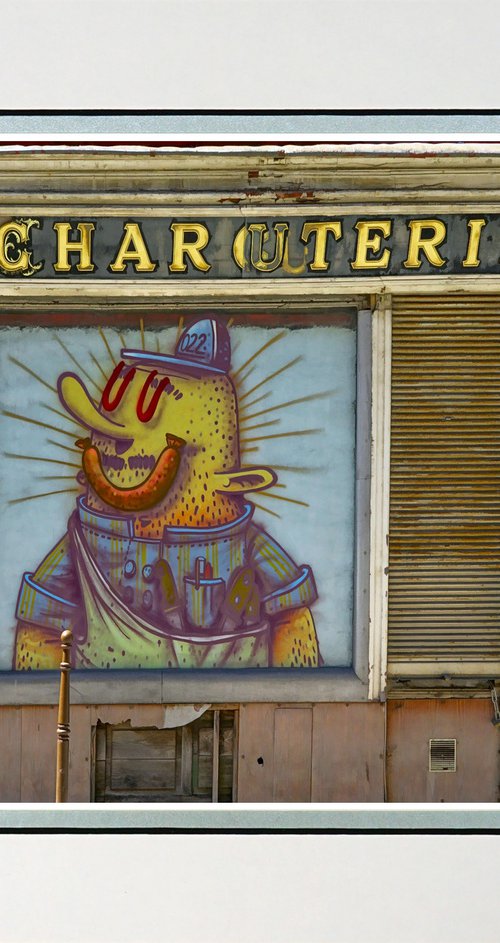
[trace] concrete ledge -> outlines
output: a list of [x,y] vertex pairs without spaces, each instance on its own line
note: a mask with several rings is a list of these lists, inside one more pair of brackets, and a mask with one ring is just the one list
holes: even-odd
[[271,808],[256,804],[174,806],[165,804],[145,805],[135,804],[124,807],[116,804],[96,805],[84,804],[58,805],[52,804],[0,806],[0,832],[35,831],[129,831],[272,831],[281,830],[313,832],[321,831],[362,832],[392,831],[411,832],[461,831],[487,832],[500,831],[500,810],[494,806],[478,804],[475,808],[460,805],[445,808],[440,804],[418,804],[410,809],[404,804],[387,805],[375,803],[361,808],[348,804],[329,805],[277,804]]
[[[290,670],[286,669],[203,671],[185,671],[172,669],[167,671],[73,671],[71,675],[70,696],[71,704],[172,704],[193,703],[310,702],[367,701],[367,686],[349,669]],[[49,705],[58,703],[59,683],[59,671],[47,671],[35,673],[0,672],[0,706]]]

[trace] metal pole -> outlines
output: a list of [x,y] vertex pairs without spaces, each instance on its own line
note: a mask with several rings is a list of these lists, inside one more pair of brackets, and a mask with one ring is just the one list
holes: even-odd
[[66,802],[68,793],[69,744],[70,728],[69,719],[70,721],[69,677],[71,668],[70,659],[70,653],[73,637],[71,630],[66,630],[61,633],[62,659],[60,666],[60,682],[57,737],[56,798],[56,802]]

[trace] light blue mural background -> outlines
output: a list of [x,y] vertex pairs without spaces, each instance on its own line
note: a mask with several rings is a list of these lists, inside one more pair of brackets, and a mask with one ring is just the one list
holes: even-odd
[[[319,430],[310,435],[269,439],[247,444],[255,450],[242,454],[242,464],[306,466],[308,471],[301,473],[279,471],[280,495],[310,504],[309,508],[255,494],[255,501],[269,511],[256,508],[255,519],[300,563],[312,565],[320,597],[312,609],[325,665],[344,667],[351,664],[352,652],[356,348],[356,331],[340,326],[319,326],[291,330],[256,359],[243,391],[251,388],[277,369],[300,356],[301,361],[246,398],[242,406],[265,393],[267,397],[246,411],[250,413],[327,390],[331,395],[248,420],[248,427],[271,421],[273,425],[247,431],[241,414],[241,437],[257,437],[301,430]],[[103,378],[91,357],[92,353],[107,373],[112,364],[97,328],[33,328],[7,328],[0,331],[0,370],[3,378],[1,408],[61,428],[58,432],[0,415],[1,452],[0,461],[2,532],[0,554],[0,671],[11,668],[14,637],[14,613],[22,572],[34,570],[66,530],[66,522],[74,506],[76,493],[63,493],[15,504],[8,502],[34,494],[76,487],[74,477],[79,469],[47,463],[8,458],[5,453],[44,457],[79,464],[81,452],[73,445],[81,431],[69,420],[52,413],[48,406],[63,410],[55,394],[11,360],[22,362],[53,388],[60,373],[69,370],[90,374],[102,388]],[[232,367],[234,371],[283,328],[235,327],[230,328],[233,351]],[[177,331],[174,327],[158,332],[161,350],[173,353]],[[142,347],[140,329],[121,331],[128,347]],[[122,344],[116,330],[104,329],[116,359]],[[146,327],[146,347],[155,350],[157,335]],[[56,341],[58,335],[81,367],[80,371]],[[89,390],[96,396],[98,391],[89,384]]]

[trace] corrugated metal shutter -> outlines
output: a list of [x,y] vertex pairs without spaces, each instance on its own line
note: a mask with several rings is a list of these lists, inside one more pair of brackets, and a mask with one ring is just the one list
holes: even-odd
[[452,674],[494,676],[500,672],[500,296],[477,295],[460,298],[449,296],[396,298],[393,304],[392,407],[389,598],[389,674],[402,676]]

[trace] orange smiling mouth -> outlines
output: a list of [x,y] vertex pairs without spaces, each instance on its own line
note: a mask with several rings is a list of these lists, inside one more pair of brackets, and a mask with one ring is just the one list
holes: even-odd
[[180,449],[185,445],[185,441],[177,437],[166,434],[167,447],[160,453],[153,469],[144,481],[134,487],[120,488],[111,483],[104,472],[99,449],[92,443],[90,438],[78,439],[75,444],[83,450],[82,459],[83,470],[89,484],[101,500],[115,509],[126,512],[141,511],[151,508],[163,500],[175,479],[180,464]]

